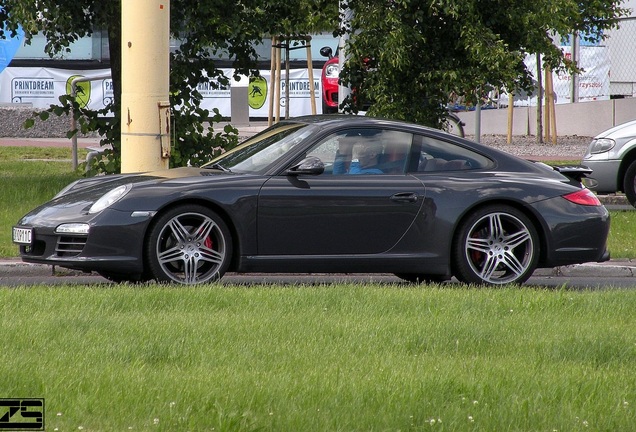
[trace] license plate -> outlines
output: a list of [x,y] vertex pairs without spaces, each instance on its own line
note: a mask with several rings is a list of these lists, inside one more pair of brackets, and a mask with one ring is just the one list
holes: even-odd
[[32,228],[23,228],[13,227],[13,242],[19,244],[32,244]]

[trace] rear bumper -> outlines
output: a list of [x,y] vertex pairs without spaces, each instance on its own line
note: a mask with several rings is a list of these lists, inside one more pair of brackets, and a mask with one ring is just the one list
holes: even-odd
[[607,240],[610,228],[610,216],[608,210],[603,206],[586,206],[560,202],[555,204],[554,200],[565,200],[559,197],[540,202],[533,206],[538,213],[545,216],[546,226],[543,227],[546,234],[540,260],[539,267],[553,267],[590,262],[603,262],[610,259],[610,253],[607,248]]

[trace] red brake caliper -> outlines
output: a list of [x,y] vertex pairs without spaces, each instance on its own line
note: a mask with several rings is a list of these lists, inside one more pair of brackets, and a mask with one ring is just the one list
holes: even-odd
[[205,247],[211,249],[213,248],[213,243],[211,237],[208,236],[205,240],[204,243]]

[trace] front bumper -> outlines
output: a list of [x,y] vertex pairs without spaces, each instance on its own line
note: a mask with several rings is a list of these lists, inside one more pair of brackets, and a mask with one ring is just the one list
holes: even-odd
[[598,184],[594,186],[593,191],[600,193],[613,193],[622,190],[623,185],[618,183],[618,175],[621,162],[620,160],[603,160],[583,159],[581,164],[591,168],[593,171],[590,177],[596,180]]
[[31,245],[20,245],[19,249],[22,260],[31,263],[44,264],[85,271],[96,271],[115,272],[131,274],[141,274],[143,270],[143,253],[144,237],[150,218],[134,218],[125,213],[106,209],[100,216],[97,223],[92,223],[88,235],[70,234],[60,234],[55,232],[55,227],[35,224],[31,226],[33,230],[33,239]]

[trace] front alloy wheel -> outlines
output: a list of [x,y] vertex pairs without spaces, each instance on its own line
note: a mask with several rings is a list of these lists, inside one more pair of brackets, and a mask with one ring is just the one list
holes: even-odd
[[175,282],[185,284],[197,284],[215,281],[221,278],[229,266],[232,248],[230,235],[225,223],[217,214],[202,206],[196,205],[184,205],[171,210],[159,217],[151,228],[146,249],[146,259],[150,272],[154,278],[161,282]]
[[520,284],[526,281],[533,273],[537,265],[539,250],[538,234],[533,224],[521,211],[509,206],[490,206],[477,211],[462,223],[454,247],[454,258],[456,265],[456,277],[463,282],[467,283],[499,285],[504,284]]

